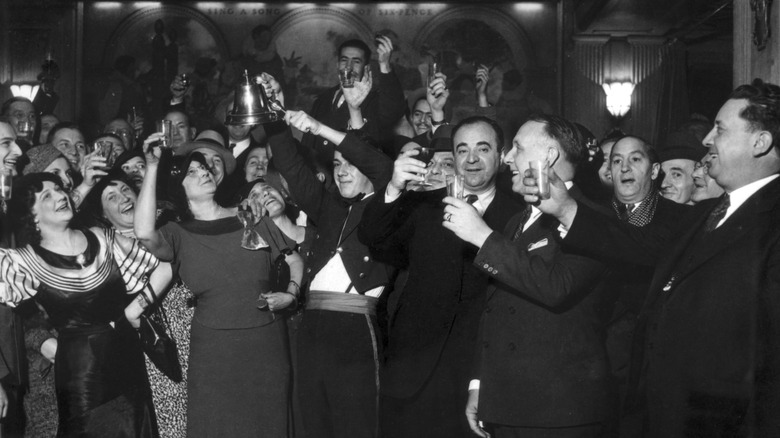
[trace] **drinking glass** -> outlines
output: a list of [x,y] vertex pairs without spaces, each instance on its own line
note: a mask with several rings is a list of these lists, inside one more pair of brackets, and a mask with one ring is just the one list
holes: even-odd
[[351,67],[347,66],[339,69],[339,78],[342,88],[350,88],[354,87],[354,83],[355,77],[354,73]]
[[463,199],[464,195],[464,175],[451,175],[447,174],[445,178],[447,190],[447,196],[454,197],[459,199]]
[[3,213],[7,213],[7,202],[12,198],[12,193],[13,181],[12,183],[13,175],[12,170],[4,168],[0,170],[0,202],[2,205],[2,209]]
[[436,73],[441,73],[441,63],[435,58],[428,63],[428,71],[427,82],[426,86],[430,87],[433,80],[436,79]]
[[18,136],[26,140],[30,141],[32,140],[33,132],[34,131],[32,122],[28,120],[23,120],[18,122],[17,127],[18,132]]
[[536,185],[538,189],[538,197],[541,199],[547,199],[550,197],[549,174],[548,175],[549,167],[547,160],[533,160],[529,162],[529,167],[532,171],[533,175],[536,180]]
[[95,152],[97,156],[102,157],[106,159],[106,163],[105,168],[107,170],[113,167],[115,156],[113,150],[113,144],[109,141],[102,140],[104,141],[97,141],[93,143],[91,152]]
[[157,132],[162,133],[164,137],[160,141],[162,148],[167,148],[171,147],[172,123],[170,120],[158,120],[156,124]]
[[[433,148],[423,147],[414,148],[420,152],[418,154],[415,158],[425,163],[426,167],[430,167],[434,154]],[[423,181],[418,184],[421,186],[431,186],[432,184],[428,182],[428,173],[425,173]]]
[[255,220],[255,216],[250,208],[239,207],[237,214],[237,218],[243,224],[243,233],[241,243],[242,248],[250,250],[256,250],[269,247],[268,243],[262,238],[258,232],[254,230]]

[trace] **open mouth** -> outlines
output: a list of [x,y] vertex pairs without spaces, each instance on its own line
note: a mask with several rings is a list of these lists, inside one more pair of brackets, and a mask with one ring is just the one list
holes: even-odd
[[134,209],[134,204],[129,204],[120,211],[121,214],[127,214],[133,211]]
[[66,211],[70,210],[70,206],[66,199],[65,201],[64,199],[58,206],[55,211],[57,212]]
[[702,179],[698,178],[694,178],[694,180],[693,182],[695,187],[698,188],[704,188],[706,185],[704,181]]
[[620,180],[621,184],[633,184],[636,180],[633,178],[625,178]]
[[270,198],[263,204],[265,208],[269,207],[271,204],[276,203],[280,203],[274,198]]

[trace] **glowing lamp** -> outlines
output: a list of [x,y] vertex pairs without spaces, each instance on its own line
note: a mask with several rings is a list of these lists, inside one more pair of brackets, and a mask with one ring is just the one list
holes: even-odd
[[631,108],[631,98],[633,90],[636,86],[631,82],[611,82],[602,85],[606,95],[606,105],[608,110],[612,116],[619,118],[623,117]]

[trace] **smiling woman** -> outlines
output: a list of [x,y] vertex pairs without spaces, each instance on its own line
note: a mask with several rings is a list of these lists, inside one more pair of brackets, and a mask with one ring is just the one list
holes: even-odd
[[35,299],[45,310],[58,334],[55,368],[55,381],[59,410],[59,436],[125,436],[148,437],[157,436],[156,423],[139,340],[134,328],[143,309],[141,294],[153,302],[171,279],[170,267],[160,266],[157,259],[134,242],[109,230],[72,227],[74,207],[59,178],[51,173],[34,173],[20,179],[12,205],[12,216],[22,224],[21,240],[28,245],[16,250],[0,250],[0,277],[5,286],[0,291],[0,303],[14,306],[27,299]]

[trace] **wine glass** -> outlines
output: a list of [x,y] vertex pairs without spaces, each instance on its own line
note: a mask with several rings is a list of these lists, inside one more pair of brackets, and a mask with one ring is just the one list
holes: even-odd
[[258,232],[254,230],[255,221],[255,217],[250,207],[239,207],[237,214],[237,218],[243,224],[243,233],[241,243],[242,248],[250,250],[256,250],[269,247],[268,243],[262,238]]
[[[425,163],[428,168],[432,161],[434,154],[434,149],[427,147],[418,147],[414,149],[419,151],[418,155],[415,158]],[[423,181],[418,184],[421,186],[431,186],[432,184],[428,182],[428,174],[426,173]]]

